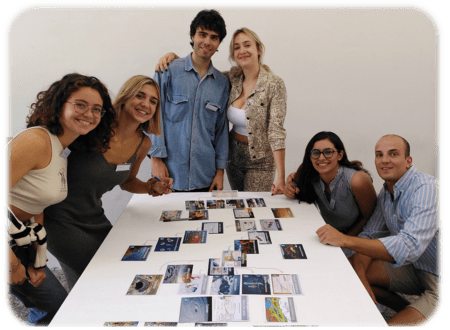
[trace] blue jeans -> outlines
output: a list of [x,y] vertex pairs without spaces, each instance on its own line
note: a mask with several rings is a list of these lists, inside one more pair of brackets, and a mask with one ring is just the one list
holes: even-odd
[[40,286],[36,287],[32,286],[27,280],[21,285],[9,285],[11,294],[15,295],[28,308],[34,308],[47,313],[43,318],[37,321],[36,325],[47,325],[49,324],[67,296],[67,292],[51,271],[46,266],[45,269],[46,278]]

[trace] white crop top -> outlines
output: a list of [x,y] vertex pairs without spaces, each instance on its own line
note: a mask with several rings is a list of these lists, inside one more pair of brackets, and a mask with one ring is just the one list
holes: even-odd
[[67,196],[68,189],[67,184],[67,159],[62,157],[63,147],[57,136],[50,133],[46,128],[38,126],[29,129],[44,129],[49,135],[51,141],[52,151],[52,158],[49,165],[43,169],[31,170],[12,187],[10,194],[10,204],[28,213],[36,215],[42,213],[44,209],[50,205],[56,204],[64,200]]
[[236,108],[231,105],[230,105],[227,112],[227,117],[229,121],[233,124],[233,130],[237,133],[241,135],[246,136],[248,135],[247,131],[246,120],[245,110]]

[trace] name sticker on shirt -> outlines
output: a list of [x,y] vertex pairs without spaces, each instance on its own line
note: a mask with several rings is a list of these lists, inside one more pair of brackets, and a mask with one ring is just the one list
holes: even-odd
[[71,151],[67,146],[60,155],[63,159],[68,159],[66,158],[70,155]]
[[219,108],[216,106],[209,103],[207,103],[206,106],[206,108],[213,111],[217,111]]
[[123,164],[117,165],[116,170],[116,172],[123,171],[128,171],[130,169],[131,165],[130,163],[125,163],[127,164]]

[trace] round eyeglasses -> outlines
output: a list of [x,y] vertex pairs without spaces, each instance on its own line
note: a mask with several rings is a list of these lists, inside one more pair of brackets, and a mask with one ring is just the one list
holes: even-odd
[[97,105],[90,106],[84,103],[80,102],[75,102],[65,101],[73,105],[76,112],[80,114],[85,114],[91,107],[93,115],[98,118],[100,118],[107,112],[103,108]]
[[315,149],[311,150],[310,155],[311,158],[314,159],[318,159],[320,156],[320,154],[323,154],[325,158],[331,158],[336,150],[330,149],[332,148],[328,148],[321,151],[320,151],[317,149]]

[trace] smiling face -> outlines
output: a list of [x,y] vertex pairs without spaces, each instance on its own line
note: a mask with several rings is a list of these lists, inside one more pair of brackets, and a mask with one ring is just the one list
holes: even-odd
[[[95,128],[100,122],[101,118],[93,115],[92,106],[96,106],[103,107],[103,101],[98,91],[90,87],[81,87],[72,93],[68,98],[64,104],[60,114],[60,123],[64,131],[64,134],[71,135],[85,135]],[[84,114],[78,113],[75,110],[74,105],[67,102],[82,103],[89,106],[89,108]]]
[[397,181],[401,178],[412,165],[412,159],[410,156],[406,156],[406,145],[402,138],[395,136],[385,136],[380,139],[376,145],[375,150],[375,163],[378,174],[384,180],[389,189],[393,192],[393,187]]
[[151,119],[155,113],[159,100],[159,96],[157,90],[154,86],[149,84],[145,84],[137,94],[131,100],[126,103],[125,108],[126,112],[134,118],[140,123],[143,123]]
[[220,38],[218,33],[211,30],[205,29],[202,27],[198,27],[196,31],[195,35],[191,36],[192,41],[194,45],[193,44],[193,49],[194,53],[193,54],[195,60],[197,58],[202,60],[209,61],[214,54],[217,50],[220,44]]
[[310,158],[314,168],[319,174],[324,181],[328,183],[335,177],[338,171],[339,167],[339,162],[342,158],[344,154],[344,151],[337,152],[335,147],[333,143],[328,139],[323,139],[314,143],[312,150],[318,150],[322,153],[325,149],[331,149],[335,151],[330,158],[327,158],[321,153],[317,159]]
[[240,67],[259,66],[259,56],[262,54],[256,43],[253,39],[245,33],[241,32],[241,33],[237,34],[233,42],[233,54],[234,60]]

